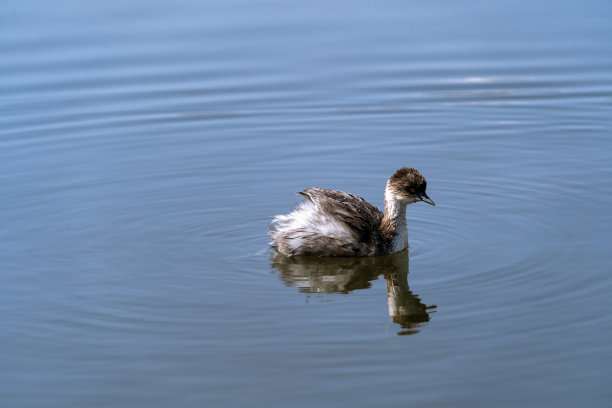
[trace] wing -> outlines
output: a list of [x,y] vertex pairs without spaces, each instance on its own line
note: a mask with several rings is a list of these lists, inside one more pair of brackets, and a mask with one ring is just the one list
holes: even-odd
[[343,223],[355,233],[361,243],[375,243],[379,237],[379,228],[384,214],[377,208],[366,201],[362,198],[345,192],[334,190],[329,190],[317,187],[312,187],[298,193],[298,194],[312,201],[320,212],[328,214],[338,221]]

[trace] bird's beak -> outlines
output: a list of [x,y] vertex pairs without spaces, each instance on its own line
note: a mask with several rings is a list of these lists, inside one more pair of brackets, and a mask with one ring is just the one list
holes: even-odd
[[423,193],[418,195],[421,200],[422,201],[433,206],[435,206],[435,205],[434,201],[430,199],[427,195],[428,194]]

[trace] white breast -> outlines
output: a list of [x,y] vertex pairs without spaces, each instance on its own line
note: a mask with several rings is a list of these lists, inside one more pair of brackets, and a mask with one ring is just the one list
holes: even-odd
[[391,251],[393,253],[401,251],[408,248],[408,233],[407,228],[405,220],[403,225],[398,225],[396,230],[396,234],[393,239],[391,246],[392,246]]
[[406,206],[415,201],[409,198],[393,194],[388,183],[385,192],[385,208],[388,217],[394,221],[395,225],[395,233],[391,245],[391,251],[392,253],[404,250],[408,247],[408,235],[406,219]]

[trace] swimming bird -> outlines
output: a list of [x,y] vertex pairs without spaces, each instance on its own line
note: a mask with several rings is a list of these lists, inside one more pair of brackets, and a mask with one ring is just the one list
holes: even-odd
[[269,234],[273,240],[271,244],[279,253],[287,256],[300,255],[323,256],[376,256],[390,254],[406,249],[408,245],[408,239],[406,219],[406,205],[416,202],[422,201],[431,205],[436,205],[426,194],[426,180],[415,168],[403,167],[395,172],[389,179],[386,185],[384,204],[384,213],[360,197],[340,191],[313,187],[297,193],[305,198],[290,214],[276,216],[270,225]]

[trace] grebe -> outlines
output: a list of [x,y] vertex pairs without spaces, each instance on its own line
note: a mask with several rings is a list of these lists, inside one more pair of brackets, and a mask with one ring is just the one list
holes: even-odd
[[432,205],[436,204],[426,195],[426,180],[416,169],[404,167],[395,172],[386,184],[384,204],[385,210],[384,214],[374,206],[360,197],[340,191],[313,187],[298,193],[306,199],[289,214],[276,216],[269,227],[269,233],[273,240],[271,244],[278,252],[286,256],[299,255],[326,256],[375,256],[391,254],[406,249],[408,245],[408,239],[406,219],[406,205],[416,202],[422,201]]

